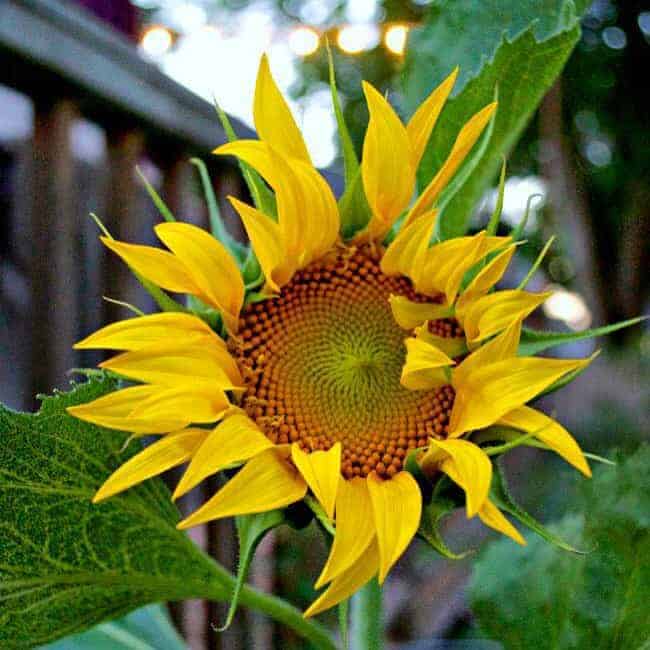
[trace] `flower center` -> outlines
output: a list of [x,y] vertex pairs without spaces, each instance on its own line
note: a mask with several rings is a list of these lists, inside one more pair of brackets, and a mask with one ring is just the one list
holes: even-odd
[[[231,344],[247,385],[241,406],[274,443],[298,442],[305,451],[327,450],[337,441],[342,442],[342,472],[345,477],[366,476],[373,471],[386,478],[402,469],[408,450],[427,445],[428,436],[445,437],[455,393],[450,385],[434,391],[410,391],[400,385],[400,376],[406,353],[404,343],[407,333],[394,321],[388,299],[390,294],[402,295],[412,300],[431,300],[415,293],[407,278],[386,277],[379,268],[379,254],[367,249],[344,248],[296,273],[278,297],[250,305],[242,312],[239,339]],[[455,321],[446,320],[435,323],[435,332],[443,337],[459,335]]]

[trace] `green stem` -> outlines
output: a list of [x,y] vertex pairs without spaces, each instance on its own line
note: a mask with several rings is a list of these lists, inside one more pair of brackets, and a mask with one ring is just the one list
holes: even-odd
[[383,646],[382,589],[375,577],[351,598],[351,650],[380,650]]

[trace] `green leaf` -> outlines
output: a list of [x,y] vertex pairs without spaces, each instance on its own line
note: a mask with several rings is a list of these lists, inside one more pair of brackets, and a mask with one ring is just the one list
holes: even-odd
[[246,580],[252,559],[258,545],[262,540],[266,533],[284,522],[284,516],[280,510],[274,510],[269,512],[235,517],[239,543],[239,560],[235,586],[231,596],[229,608],[224,625],[217,628],[218,632],[226,630],[231,624],[237,609],[242,588]]
[[531,267],[526,275],[517,287],[518,290],[523,290],[527,285],[543,261],[551,246],[557,237],[554,235],[549,238],[549,239],[542,249]]
[[370,220],[371,212],[364,191],[361,171],[359,168],[351,183],[346,188],[338,203],[341,226],[341,232],[344,239],[349,239],[358,231],[365,227]]
[[518,350],[519,356],[531,356],[550,348],[565,344],[593,338],[606,335],[614,332],[637,324],[647,319],[647,316],[641,316],[616,323],[586,330],[578,332],[561,332],[539,331],[523,327]]
[[158,210],[165,221],[172,222],[176,221],[174,215],[152,185],[151,185],[146,177],[139,167],[136,165],[136,171],[143,183],[147,192]]
[[83,633],[71,636],[40,648],[43,650],[183,650],[188,647],[173,626],[164,607],[160,605],[151,605],[135,611],[121,619],[104,623]]
[[[234,577],[200,550],[176,526],[179,515],[163,482],[155,478],[97,505],[90,503],[94,493],[112,472],[139,449],[136,441],[123,450],[128,434],[86,424],[66,414],[65,407],[88,402],[116,388],[115,380],[94,378],[68,392],[45,398],[38,414],[19,414],[0,406],[0,648],[32,647],[78,632],[152,602],[198,598],[227,601],[235,585]],[[311,640],[315,647],[334,649],[327,633],[285,602],[243,586],[240,602],[272,616]]]
[[520,222],[511,230],[510,235],[514,241],[518,241],[522,239],[530,214],[533,200],[537,198],[543,199],[543,194],[533,194],[528,197],[524,214]]
[[499,180],[497,199],[493,212],[489,220],[486,230],[488,235],[495,235],[497,231],[503,208],[506,173],[506,161],[504,157],[502,164]]
[[494,504],[502,510],[508,513],[548,542],[566,551],[578,554],[584,554],[584,552],[577,549],[563,540],[549,529],[535,519],[516,503],[509,490],[500,460],[493,464],[494,469],[492,483],[490,493],[490,497]]
[[547,90],[560,72],[579,37],[578,13],[584,11],[586,2],[582,0],[576,5],[569,0],[489,0],[479,3],[469,0],[446,2],[439,0],[431,7],[425,24],[410,34],[404,78],[404,91],[407,107],[411,113],[426,96],[457,64],[461,68],[454,97],[444,110],[427,148],[419,172],[419,185],[424,187],[444,161],[460,128],[475,113],[491,101],[495,87],[498,83],[500,108],[497,113],[489,146],[468,177],[456,191],[441,217],[442,238],[460,235],[465,232],[472,210],[495,176],[501,160],[512,148]]
[[436,551],[446,558],[455,560],[459,560],[464,558],[471,554],[473,550],[469,550],[461,553],[456,553],[449,549],[440,532],[440,524],[443,518],[457,508],[457,504],[453,500],[439,497],[434,497],[431,502],[423,507],[421,520],[418,531],[418,535],[434,548]]
[[645,648],[650,637],[650,619],[647,615],[650,598],[650,565],[647,561],[650,550],[650,448],[647,444],[627,459],[619,458],[617,466],[597,468],[593,480],[584,483],[584,493],[575,505],[579,514],[569,516],[549,527],[556,533],[594,550],[580,558],[546,545],[540,538],[531,538],[526,548],[514,553],[510,542],[506,540],[491,544],[475,564],[470,586],[472,609],[483,631],[499,641],[509,650],[527,650],[531,648],[569,648],[597,650],[613,649],[638,650]]

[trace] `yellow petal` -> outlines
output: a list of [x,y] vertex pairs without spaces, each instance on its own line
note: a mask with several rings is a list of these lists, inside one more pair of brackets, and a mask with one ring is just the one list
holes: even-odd
[[316,583],[317,590],[352,567],[364,554],[375,537],[375,526],[372,514],[372,506],[366,480],[362,478],[357,477],[350,480],[340,480],[336,505],[336,531],[330,554],[324,567]]
[[210,345],[217,345],[225,349],[225,342],[213,332],[207,324],[199,318],[192,315],[178,312],[166,312],[137,317],[117,322],[100,329],[76,344],[74,349],[109,349],[130,351],[141,349],[151,344],[162,343],[173,341],[178,337],[190,336],[195,337],[206,336]]
[[155,231],[160,240],[165,244],[184,265],[201,294],[208,303],[222,312],[222,316],[229,332],[236,333],[240,309],[243,304],[245,289],[239,269],[234,259],[224,246],[211,235],[202,229],[187,223],[173,222],[156,225]]
[[522,545],[526,545],[526,541],[519,532],[507,519],[495,505],[488,499],[479,510],[478,515],[484,524],[511,538],[518,543]]
[[472,238],[471,245],[460,262],[455,262],[446,264],[442,273],[447,276],[447,280],[445,284],[445,293],[448,304],[453,304],[455,300],[465,275],[476,262],[480,259],[480,254],[483,246],[483,242],[485,235],[483,230]]
[[429,321],[427,321],[419,327],[415,328],[415,338],[435,347],[452,359],[465,353],[467,350],[466,342],[464,337],[444,337],[434,334],[429,331]]
[[513,321],[522,320],[530,314],[550,296],[551,292],[535,294],[519,290],[504,290],[485,295],[472,303],[465,313],[460,315],[467,339],[470,344],[479,342],[496,334],[508,327]]
[[158,392],[142,402],[133,411],[130,417],[144,421],[150,420],[157,421],[169,420],[180,413],[192,423],[201,424],[211,423],[220,419],[231,406],[224,392],[213,387],[187,385],[180,387],[169,388]]
[[196,295],[200,292],[183,263],[171,253],[154,247],[130,244],[113,240],[106,237],[100,237],[101,241],[110,249],[120,256],[127,265],[135,272],[162,288],[169,291]]
[[175,433],[170,433],[131,458],[117,469],[106,481],[97,492],[93,498],[94,504],[125,490],[130,487],[187,461],[204,439],[208,432],[201,429],[186,429]]
[[385,98],[368,83],[363,82],[363,88],[369,111],[370,117],[364,141],[361,167],[363,184],[367,200],[373,214],[367,228],[367,233],[371,239],[381,240],[408,204],[412,196],[415,179],[415,171],[412,165],[411,147],[406,129]]
[[405,224],[408,224],[417,217],[430,209],[441,192],[453,176],[487,125],[498,105],[494,102],[486,106],[473,116],[463,127],[459,133],[450,153],[440,169],[422,193],[410,211]]
[[287,459],[282,450],[273,448],[262,452],[251,459],[223,488],[194,513],[178,524],[178,529],[185,529],[212,520],[230,516],[258,513],[284,507],[302,499],[307,491],[307,485],[300,474]]
[[348,598],[369,581],[377,572],[379,564],[379,551],[376,538],[367,548],[366,552],[346,571],[334,579],[326,591],[318,597],[304,613],[304,617],[310,617],[328,609]]
[[285,156],[299,159],[311,165],[311,160],[300,132],[288,106],[276,84],[271,74],[267,56],[263,55],[261,59],[256,82],[253,111],[255,127],[260,138],[268,143]]
[[488,292],[502,277],[506,269],[509,264],[516,249],[516,244],[513,244],[497,255],[478,273],[467,287],[457,302],[456,309],[457,313],[461,312],[465,303],[470,299],[474,299]]
[[405,341],[407,349],[407,354],[400,381],[403,386],[411,390],[430,390],[451,383],[444,369],[456,364],[445,353],[421,339],[410,338]]
[[375,522],[380,557],[379,582],[383,583],[390,569],[403,553],[417,531],[420,521],[422,502],[421,494],[417,483],[411,474],[405,471],[401,471],[392,478],[385,480],[380,479],[374,472],[369,475],[367,479]]
[[[452,439],[444,440],[430,439],[430,448],[434,450],[442,450],[447,456],[442,462],[440,468],[455,482],[466,491],[466,505],[468,518],[477,514],[487,499],[492,477],[492,465],[489,458],[481,448],[469,441]],[[426,467],[427,459],[426,453],[421,460],[422,465]]]
[[171,417],[156,420],[150,419],[142,420],[130,417],[132,411],[143,402],[159,393],[163,388],[145,385],[126,388],[109,394],[87,403],[66,408],[67,412],[77,418],[99,426],[130,432],[136,434],[144,434],[165,433],[180,429],[191,422],[184,413],[176,413]]
[[531,407],[523,406],[507,413],[499,419],[498,424],[527,432],[536,432],[535,436],[577,469],[587,476],[591,477],[591,471],[584,455],[578,444],[568,431],[556,421]]
[[450,420],[449,435],[456,437],[468,431],[488,426],[495,423],[507,413],[525,404],[566,374],[584,367],[590,363],[591,359],[553,359],[527,357],[507,359],[481,367],[471,373],[458,385],[454,376],[454,384],[456,394]]
[[224,390],[237,390],[243,388],[243,382],[236,363],[227,351],[218,346],[194,344],[190,341],[186,342],[175,341],[167,344],[154,344],[141,349],[120,354],[107,361],[100,363],[100,367],[111,370],[126,377],[143,382],[160,384],[169,387],[191,384],[208,384]]
[[380,264],[383,273],[390,276],[397,275],[405,275],[413,281],[414,285],[418,288],[420,276],[422,272],[426,255],[437,218],[437,211],[433,211],[424,215],[419,219],[413,222],[409,227],[401,229],[397,236],[385,251]]
[[277,293],[292,277],[293,271],[285,252],[279,225],[268,216],[256,209],[238,200],[234,197],[227,197],[238,213],[241,219],[263,272],[268,286],[272,291]]
[[291,454],[293,462],[298,469],[330,519],[333,518],[340,476],[341,454],[341,444],[338,442],[327,451],[314,451],[310,453],[304,452],[296,442],[291,446]]
[[441,111],[454,85],[459,71],[458,66],[422,103],[411,118],[406,127],[412,151],[412,163],[413,169],[417,170],[432,131],[437,121]]
[[422,324],[428,320],[434,320],[448,317],[452,315],[452,311],[448,305],[435,303],[419,303],[413,302],[402,296],[390,295],[389,301],[394,318],[398,325],[406,330],[410,330]]
[[210,432],[196,452],[176,488],[173,495],[173,500],[178,498],[193,488],[205,478],[236,462],[246,461],[274,445],[269,439],[264,435],[253,421],[243,414],[235,414],[226,418]]

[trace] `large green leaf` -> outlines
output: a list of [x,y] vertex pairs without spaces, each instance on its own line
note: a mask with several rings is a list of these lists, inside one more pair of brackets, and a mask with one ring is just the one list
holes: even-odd
[[613,648],[629,650],[644,648],[650,636],[650,565],[647,561],[650,550],[650,448],[646,445],[626,460],[620,459],[616,467],[600,467],[591,482],[585,482],[585,496],[575,504],[580,513],[566,518],[553,527],[557,533],[592,551],[583,556],[577,556],[555,548],[532,536],[526,549],[514,553],[511,542],[504,540],[491,545],[475,565],[470,590],[473,609],[483,630],[510,650],[538,648],[603,650]]
[[185,650],[187,646],[173,626],[163,606],[159,605],[151,605],[135,611],[120,619],[101,624],[87,631],[41,647],[41,650]]
[[[116,387],[112,380],[96,378],[68,392],[45,398],[38,415],[14,413],[0,406],[0,648],[27,648],[78,632],[104,621],[113,619],[147,603],[196,597],[224,601],[229,599],[235,584],[234,577],[197,548],[185,534],[174,528],[179,516],[162,481],[152,480],[98,505],[91,504],[91,497],[111,472],[138,450],[137,440],[123,450],[127,435],[80,422],[65,413],[66,406],[87,402]],[[311,639],[314,647],[333,648],[328,636],[318,625],[303,619],[300,612],[282,601],[244,586],[240,596],[240,604],[261,610]]]
[[441,219],[441,236],[448,237],[464,233],[472,210],[495,176],[502,159],[514,145],[545,93],[562,69],[580,34],[578,16],[589,3],[585,0],[574,3],[570,0],[488,0],[478,3],[473,0],[439,0],[432,5],[425,24],[410,36],[404,79],[404,89],[407,108],[411,113],[424,98],[456,65],[460,66],[460,74],[453,98],[443,112],[425,153],[419,172],[419,183],[421,187],[431,179],[446,157],[460,128],[477,111],[491,101],[498,86],[499,106],[489,144],[463,183],[455,185],[453,198],[445,197],[446,206]]

